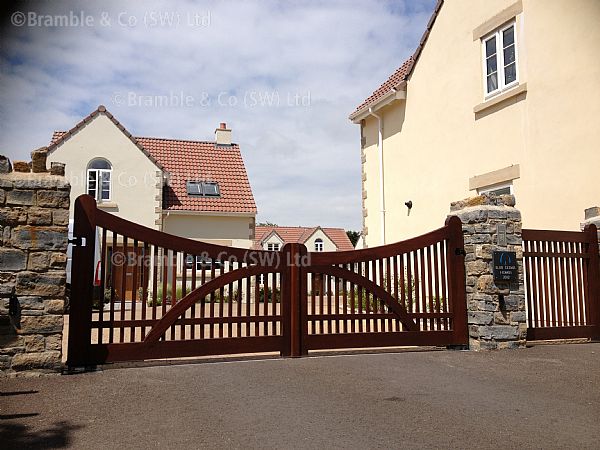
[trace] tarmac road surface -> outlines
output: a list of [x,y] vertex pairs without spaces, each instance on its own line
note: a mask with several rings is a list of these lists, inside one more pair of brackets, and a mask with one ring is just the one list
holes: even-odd
[[411,448],[541,448],[600,449],[600,343],[538,346],[526,349],[491,352],[430,351],[322,356],[293,359],[236,360],[227,362],[211,360],[186,364],[110,369],[92,373],[40,378],[0,379],[0,448],[154,449],[239,448],[283,449],[292,448]]

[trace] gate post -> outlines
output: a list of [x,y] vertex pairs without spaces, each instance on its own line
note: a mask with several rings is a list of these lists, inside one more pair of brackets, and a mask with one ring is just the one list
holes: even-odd
[[[465,257],[467,316],[469,335],[469,349],[476,350],[525,347],[527,329],[525,307],[521,212],[515,208],[515,198],[511,195],[483,195],[452,203],[451,214],[458,216],[461,221],[464,238]],[[501,281],[499,269],[494,275],[494,251],[499,258],[503,253],[505,262],[514,257],[516,261],[506,262],[506,269],[501,276],[515,275],[514,278]],[[517,271],[509,269],[514,266]]]
[[464,252],[464,240],[461,220],[455,216],[449,216],[446,221],[446,225],[449,229],[449,235],[446,258],[448,263],[449,286],[452,302],[451,306],[453,314],[452,331],[453,337],[452,341],[454,346],[463,346],[468,343],[467,311],[466,304],[465,279]]
[[592,223],[586,226],[584,230],[588,238],[588,252],[589,256],[587,269],[588,291],[590,310],[590,316],[591,324],[595,325],[595,334],[594,339],[600,339],[600,263],[598,239],[598,231],[596,225]]
[[95,220],[96,202],[91,196],[83,195],[75,200],[74,211],[73,246],[71,272],[71,290],[67,362],[68,367],[84,366],[89,362],[90,356],[88,351],[91,344],[91,331],[94,261],[96,231],[95,226]]
[[282,272],[282,306],[284,349],[281,353],[282,356],[297,357],[307,353],[303,350],[302,338],[306,321],[301,319],[305,314],[302,313],[303,305],[306,301],[306,293],[305,271],[302,266],[307,250],[303,244],[292,243],[284,245],[281,253],[282,259],[279,263],[284,265]]

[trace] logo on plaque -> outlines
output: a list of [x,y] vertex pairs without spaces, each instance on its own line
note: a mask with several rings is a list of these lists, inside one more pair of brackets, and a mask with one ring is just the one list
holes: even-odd
[[509,282],[518,281],[518,268],[516,254],[515,252],[503,251],[493,251],[493,276],[495,282]]

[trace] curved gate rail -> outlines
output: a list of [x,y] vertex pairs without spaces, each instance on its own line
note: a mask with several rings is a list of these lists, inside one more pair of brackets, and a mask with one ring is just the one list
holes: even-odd
[[528,319],[527,340],[572,338],[591,338],[600,339],[600,266],[598,254],[598,236],[596,226],[592,224],[581,232],[522,229],[526,300]]
[[456,217],[448,219],[445,227],[414,239],[386,246],[350,252],[308,253],[304,244],[286,244],[280,252],[233,248],[184,239],[138,225],[100,210],[91,196],[83,195],[75,200],[71,301],[67,364],[72,367],[116,361],[223,354],[279,351],[282,356],[299,356],[311,349],[409,345],[459,345],[467,343],[463,237],[460,220]]
[[385,246],[346,252],[309,253],[309,264],[305,269],[308,279],[306,301],[302,310],[302,353],[315,349],[411,345],[463,345],[468,343],[465,291],[465,276],[462,226],[459,218],[453,216],[448,219],[444,227],[419,237]]
[[[92,196],[82,195],[75,202],[74,238],[68,358],[68,366],[81,366],[114,361],[235,353],[278,351],[283,355],[291,354],[289,340],[283,333],[291,328],[282,324],[290,320],[289,297],[282,297],[281,286],[289,271],[282,262],[290,247],[280,252],[257,251],[214,245],[173,236],[125,220],[98,209]],[[102,293],[93,296],[94,275],[98,276]]]

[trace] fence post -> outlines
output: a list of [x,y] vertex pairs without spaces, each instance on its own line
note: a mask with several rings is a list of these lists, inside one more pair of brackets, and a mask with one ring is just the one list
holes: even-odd
[[598,239],[598,231],[596,225],[592,223],[587,225],[584,230],[588,237],[588,252],[589,256],[587,273],[588,275],[588,289],[590,312],[591,325],[594,325],[596,329],[594,339],[600,339],[600,263]]
[[73,250],[72,252],[69,327],[67,362],[68,367],[85,366],[91,358],[88,351],[91,342],[91,320],[92,310],[95,243],[96,232],[95,227],[95,219],[96,203],[94,199],[86,194],[75,199],[74,208]]
[[464,247],[464,240],[462,230],[462,223],[459,217],[455,216],[449,216],[446,221],[446,225],[449,231],[448,245],[446,250],[447,254],[449,282],[449,286],[452,300],[453,324],[452,332],[453,334],[453,345],[468,345],[468,339],[467,317],[466,296],[465,274]]
[[284,347],[280,355],[290,357],[299,357],[302,353],[302,327],[300,309],[302,282],[301,277],[302,273],[301,262],[301,244],[293,243],[284,245],[281,253],[282,259],[279,263],[283,265],[282,276],[282,306],[283,328],[282,333],[284,341]]

